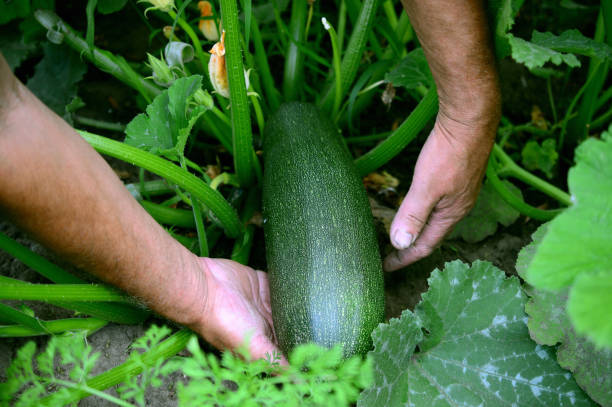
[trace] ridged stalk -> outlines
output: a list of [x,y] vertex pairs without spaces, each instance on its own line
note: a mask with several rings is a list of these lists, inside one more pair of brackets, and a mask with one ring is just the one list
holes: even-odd
[[95,318],[68,318],[49,321],[42,321],[45,325],[45,331],[35,330],[25,326],[19,325],[0,326],[0,338],[37,336],[51,334],[57,334],[69,331],[87,331],[88,335],[98,330],[107,325],[107,321]]
[[227,235],[231,237],[236,237],[242,233],[242,225],[236,212],[227,202],[219,192],[214,190],[194,175],[186,171],[164,159],[129,145],[83,131],[79,131],[80,135],[99,152],[122,160],[143,168],[160,176],[177,185],[197,198],[214,213],[224,227]]
[[76,284],[14,284],[0,283],[0,300],[23,300],[46,301],[110,302],[129,303],[134,302],[129,297],[115,289],[102,285]]
[[147,81],[134,71],[125,60],[99,48],[95,47],[91,51],[86,41],[82,38],[67,24],[58,16],[54,12],[47,10],[37,10],[34,15],[38,22],[48,30],[61,32],[64,36],[64,40],[67,44],[102,70],[111,74],[121,81],[136,89],[149,101],[162,91],[151,82]]
[[[0,234],[0,250],[4,251],[41,275],[56,283],[71,284],[86,283],[86,282],[68,273],[49,261],[1,233]],[[52,304],[63,308],[109,321],[126,324],[136,324],[141,322],[146,319],[149,315],[147,311],[124,304],[102,303],[74,303],[58,301],[46,301]],[[15,284],[19,284],[24,285],[28,283],[22,281],[0,276],[0,283]]]
[[195,224],[193,212],[188,210],[178,209],[168,207],[148,201],[142,200],[139,202],[143,207],[158,223],[186,228],[195,228]]
[[304,69],[304,57],[299,47],[304,41],[305,25],[307,13],[307,4],[306,0],[292,0],[291,18],[289,28],[290,41],[289,41],[285,56],[285,60],[283,86],[283,93],[285,101],[292,101],[297,99],[300,90],[303,83]]
[[252,143],[252,132],[250,114],[248,103],[240,42],[241,35],[236,0],[221,0],[221,14],[225,32],[225,50],[226,64],[229,86],[231,108],[234,160],[235,171],[239,178],[242,186],[250,186],[255,180],[255,171],[254,166],[259,166],[258,162],[253,160],[254,154]]
[[404,121],[401,126],[392,133],[387,139],[371,150],[357,159],[355,161],[359,174],[364,176],[374,171],[389,161],[403,150],[419,133],[436,113],[438,106],[438,99],[435,87],[432,87],[418,105]]

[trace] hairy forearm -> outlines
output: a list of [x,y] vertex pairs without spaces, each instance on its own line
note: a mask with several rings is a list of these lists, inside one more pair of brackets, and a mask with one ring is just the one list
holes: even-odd
[[0,91],[5,102],[0,108],[0,212],[52,250],[81,268],[143,300],[158,312],[180,323],[189,325],[196,322],[198,310],[204,308],[205,292],[197,292],[193,287],[204,287],[197,258],[171,238],[139,205],[131,196],[106,162],[62,120],[50,111],[11,75],[6,75],[6,65],[0,55]]
[[409,16],[424,50],[437,85],[440,103],[440,112],[463,124],[484,126],[497,124],[500,100],[494,58],[483,4],[482,0],[403,0],[403,4]]

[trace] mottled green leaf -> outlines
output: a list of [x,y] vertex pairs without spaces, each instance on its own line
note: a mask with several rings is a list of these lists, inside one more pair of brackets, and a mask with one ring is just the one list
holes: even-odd
[[97,11],[103,14],[110,14],[116,12],[120,10],[124,7],[128,0],[97,0]]
[[583,35],[576,29],[564,31],[561,35],[557,36],[549,32],[543,32],[533,31],[531,42],[539,46],[548,48],[556,51],[594,57],[604,60],[612,61],[612,48],[605,43],[596,41]]
[[512,51],[512,58],[516,61],[525,65],[530,69],[538,68],[541,67],[548,62],[558,65],[564,63],[571,67],[580,67],[580,62],[576,56],[570,53],[564,53],[556,51],[547,47],[535,44],[514,36],[512,34],[508,34],[508,38]]
[[430,87],[434,81],[422,48],[417,48],[409,53],[397,66],[385,75],[385,81],[392,83],[396,87],[404,87],[408,89],[414,89],[420,86]]
[[2,0],[4,1],[0,1],[0,25],[5,24],[17,18],[23,18],[29,15],[31,9],[29,0],[18,0],[8,1]]
[[539,247],[527,270],[526,279],[531,285],[543,290],[558,290],[566,287],[570,288],[570,318],[578,333],[585,334],[598,345],[612,347],[612,307],[610,289],[612,282],[612,243],[609,236],[612,229],[612,137],[610,132],[604,132],[601,140],[590,138],[576,149],[576,165],[569,171],[568,182],[574,204],[550,222],[549,230]]
[[495,52],[498,59],[502,59],[511,54],[511,49],[508,40],[508,32],[514,24],[514,20],[524,1],[525,0],[489,0],[487,6],[488,15],[494,29],[494,38]]
[[[504,226],[508,226],[515,222],[521,214],[506,203],[492,186],[489,181],[486,181],[481,190],[474,207],[455,227],[449,238],[457,238],[461,237],[465,241],[473,243],[478,242],[489,236],[493,235],[497,231],[498,223]],[[518,188],[505,179],[504,184],[519,197],[522,198],[522,194],[519,188]]]
[[503,272],[486,262],[475,262],[471,267],[458,261],[447,264],[443,272],[435,270],[428,281],[430,288],[416,308],[415,313],[404,311],[401,318],[380,325],[373,333],[375,348],[370,354],[374,362],[375,384],[363,393],[357,405],[370,407],[387,406],[495,406],[500,405],[541,406],[588,406],[594,404],[577,386],[570,373],[562,370],[556,362],[552,348],[536,344],[529,338],[524,310],[525,297],[516,278],[506,278]]
[[164,154],[172,156],[183,153],[184,146],[194,124],[206,109],[200,108],[190,109],[188,103],[196,91],[201,88],[202,76],[194,75],[189,77],[176,80],[169,89],[165,90],[155,98],[151,104],[146,108],[146,114],[139,114],[126,126],[126,143],[156,154]]
[[536,170],[540,170],[549,178],[553,178],[553,169],[556,164],[558,158],[558,154],[556,150],[556,143],[554,139],[546,139],[540,145],[537,141],[531,140],[523,147],[522,154],[522,163],[527,169],[532,171]]
[[65,108],[73,99],[76,96],[77,88],[76,84],[81,80],[87,69],[87,67],[76,52],[72,50],[66,45],[57,45],[45,42],[42,46],[44,54],[43,59],[36,65],[34,76],[28,80],[27,85],[30,90],[43,102],[52,110],[62,117],[66,112]]
[[21,64],[36,48],[34,44],[25,43],[23,37],[17,32],[9,32],[4,26],[0,33],[0,51],[6,60],[11,70],[13,70],[21,65]]
[[[597,348],[582,335],[577,335],[567,314],[566,307],[568,296],[568,288],[556,292],[542,291],[526,284],[525,291],[530,298],[524,309],[529,316],[528,327],[532,338],[539,344],[552,346],[559,344],[557,351],[557,360],[562,367],[571,371],[580,387],[594,400],[604,406],[612,406],[612,350]],[[533,242],[522,249],[517,260],[516,268],[519,275],[524,276],[529,265],[547,231],[547,224],[540,226],[532,236]]]

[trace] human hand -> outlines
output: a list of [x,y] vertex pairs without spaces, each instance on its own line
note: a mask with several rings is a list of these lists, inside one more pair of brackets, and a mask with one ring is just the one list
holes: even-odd
[[418,157],[411,186],[392,223],[390,232],[391,242],[397,250],[386,257],[383,268],[387,271],[393,271],[401,268],[429,255],[437,247],[452,228],[473,206],[479,193],[489,154],[493,144],[497,120],[488,120],[485,124],[465,123],[453,119],[441,112],[437,117],[435,125]]
[[[234,349],[243,345],[245,339],[249,338],[249,352],[253,359],[265,358],[267,353],[271,355],[276,351],[280,352],[275,344],[276,340],[272,320],[267,274],[230,260],[223,259],[199,258],[205,273],[207,290],[205,306],[201,321],[195,329],[207,342],[220,349]],[[282,358],[281,363],[286,365],[286,360]]]

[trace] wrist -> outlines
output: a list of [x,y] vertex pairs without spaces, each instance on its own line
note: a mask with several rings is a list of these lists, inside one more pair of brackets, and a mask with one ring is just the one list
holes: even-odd
[[470,130],[484,131],[489,134],[493,129],[493,137],[501,116],[501,96],[498,84],[496,80],[488,80],[484,83],[467,86],[463,89],[455,89],[451,92],[444,89],[439,89],[439,112],[438,117],[451,121]]

